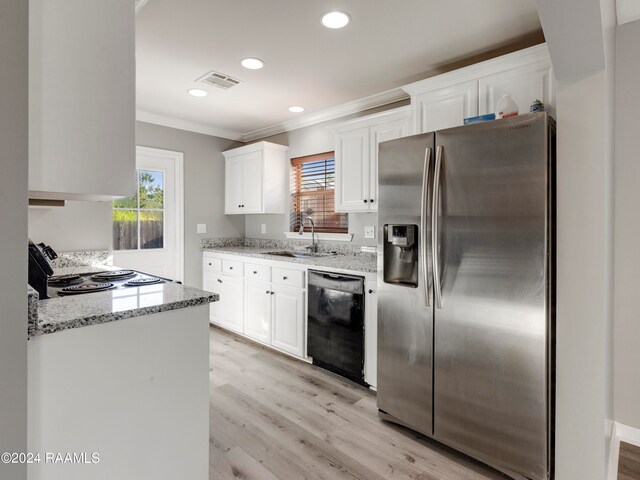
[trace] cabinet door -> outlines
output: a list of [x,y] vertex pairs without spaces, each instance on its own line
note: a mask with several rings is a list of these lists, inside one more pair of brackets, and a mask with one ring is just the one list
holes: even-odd
[[375,389],[377,385],[377,283],[373,281],[366,281],[365,288],[366,293],[365,298],[365,364],[364,371],[365,381]]
[[246,280],[244,287],[244,334],[254,339],[264,343],[270,344],[271,340],[271,291],[269,283]]
[[238,156],[226,160],[225,169],[225,214],[231,214],[242,213],[243,179],[242,166],[242,157]]
[[[203,290],[220,294],[220,285],[217,281],[219,277],[219,274],[211,271],[203,270]],[[217,302],[210,303],[210,322],[212,323],[219,324],[219,301]]]
[[210,322],[218,325],[222,325],[222,321],[224,297],[225,297],[223,289],[223,276],[218,273],[212,273],[208,272],[204,274],[203,290],[210,291],[220,294],[219,301],[210,303]]
[[474,80],[419,94],[412,101],[414,111],[415,133],[425,133],[463,125],[465,118],[476,116],[478,112],[478,80]]
[[341,212],[369,211],[369,166],[370,162],[369,153],[369,128],[362,128],[336,134],[336,175],[335,198],[335,210]]
[[495,113],[497,103],[503,94],[509,94],[518,105],[520,114],[529,112],[530,105],[537,99],[541,100],[545,105],[547,111],[554,112],[555,102],[553,83],[553,76],[550,64],[546,62],[539,62],[535,64],[528,65],[480,78],[479,83],[479,114]]
[[242,190],[241,213],[259,213],[263,211],[263,152],[253,152],[242,156]]
[[271,290],[275,293],[272,298],[272,345],[294,355],[302,357],[304,353],[304,290],[295,289],[273,285]]
[[220,293],[220,315],[219,322],[221,326],[228,329],[239,333],[243,333],[243,278],[235,277],[224,275],[220,275],[218,279],[221,286]]
[[382,142],[399,138],[409,135],[410,127],[410,118],[406,118],[384,123],[370,128],[370,177],[369,200],[370,210],[377,211],[378,207],[378,201],[377,197],[378,189],[378,145]]

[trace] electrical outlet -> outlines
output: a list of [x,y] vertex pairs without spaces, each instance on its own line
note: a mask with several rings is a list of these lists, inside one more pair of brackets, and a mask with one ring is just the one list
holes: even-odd
[[261,232],[262,234],[266,234],[266,224],[261,224]]
[[197,224],[197,233],[199,234],[203,234],[207,232],[207,225],[205,224]]
[[365,226],[364,229],[364,237],[370,239],[376,238],[375,237],[375,227],[373,226]]

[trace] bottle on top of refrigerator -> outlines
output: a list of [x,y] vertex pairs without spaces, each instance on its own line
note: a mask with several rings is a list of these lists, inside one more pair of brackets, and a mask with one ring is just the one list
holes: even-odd
[[517,116],[519,112],[518,104],[512,99],[510,95],[506,94],[500,98],[497,104],[496,109],[496,117],[497,119],[510,117]]

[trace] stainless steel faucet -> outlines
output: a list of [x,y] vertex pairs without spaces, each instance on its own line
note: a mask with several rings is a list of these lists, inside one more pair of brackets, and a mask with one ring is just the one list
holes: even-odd
[[318,249],[317,240],[316,242],[315,235],[315,226],[313,221],[311,217],[307,216],[306,218],[301,224],[299,231],[299,235],[303,235],[304,231],[304,226],[308,220],[309,221],[310,221],[312,229],[312,244],[313,245],[305,247],[314,253],[317,253]]

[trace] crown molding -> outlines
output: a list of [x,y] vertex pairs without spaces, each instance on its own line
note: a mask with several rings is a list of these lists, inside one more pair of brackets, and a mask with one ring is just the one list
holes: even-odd
[[408,105],[399,107],[368,115],[362,117],[358,117],[332,124],[327,127],[335,131],[340,132],[351,130],[358,128],[370,127],[378,124],[381,122],[385,122],[411,118],[411,105]]
[[548,48],[546,43],[542,43],[528,48],[486,60],[482,62],[441,74],[430,77],[401,87],[405,91],[411,95],[419,94],[430,90],[478,79],[484,77],[515,68],[522,65],[530,65],[538,63],[551,66],[551,61]]
[[183,130],[214,136],[237,141],[245,141],[242,133],[215,127],[169,116],[141,110],[136,110],[136,120],[139,121],[168,127]]
[[252,141],[278,134],[332,120],[352,114],[404,100],[410,97],[400,88],[396,88],[360,99],[295,118],[290,120],[257,130],[245,133],[243,136],[245,142]]

